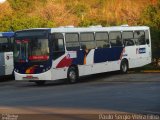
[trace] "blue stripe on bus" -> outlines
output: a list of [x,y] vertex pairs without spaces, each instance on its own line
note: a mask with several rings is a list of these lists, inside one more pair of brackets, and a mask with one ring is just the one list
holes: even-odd
[[[95,49],[94,56],[94,63],[99,63],[109,61],[115,61],[120,59],[123,49],[123,47],[116,47],[112,48],[107,48],[99,49]],[[79,65],[83,65],[84,63],[84,58],[86,53],[85,50],[79,50],[81,51],[77,51],[77,58],[74,58],[73,62],[72,63],[72,64]]]
[[72,64],[77,65],[83,65],[84,64],[85,50],[80,50],[78,51],[77,52],[77,58],[74,58],[73,62],[72,63]]
[[14,34],[14,32],[3,32],[2,35],[4,37],[12,37]]
[[121,54],[123,50],[123,47],[115,47],[113,48],[109,48],[97,49],[95,50],[94,59],[94,63],[97,63],[109,61],[115,61],[120,59]]

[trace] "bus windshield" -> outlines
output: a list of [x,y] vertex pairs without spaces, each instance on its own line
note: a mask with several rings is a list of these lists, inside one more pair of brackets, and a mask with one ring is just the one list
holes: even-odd
[[15,62],[30,62],[28,61],[34,62],[38,62],[45,61],[49,59],[49,52],[48,37],[46,36],[47,37],[41,36],[23,36],[25,37],[19,36],[21,37],[15,37],[14,54],[14,58]]

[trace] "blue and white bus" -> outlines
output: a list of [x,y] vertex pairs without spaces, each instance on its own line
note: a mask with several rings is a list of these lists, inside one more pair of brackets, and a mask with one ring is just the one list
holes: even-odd
[[73,83],[77,82],[78,78],[81,76],[99,73],[120,70],[125,74],[129,68],[134,68],[143,66],[151,63],[151,40],[150,31],[149,27],[145,26],[123,26],[109,27],[93,26],[85,28],[76,28],[72,26],[67,27],[51,28],[46,28],[32,29],[17,31],[15,34],[14,55],[15,67],[14,71],[16,80],[24,80],[33,81],[38,84],[42,84],[47,80],[52,80],[63,79],[68,78],[69,82]]
[[0,76],[9,75],[11,75],[13,72],[13,66],[14,68],[13,61],[13,40],[14,32],[0,32]]

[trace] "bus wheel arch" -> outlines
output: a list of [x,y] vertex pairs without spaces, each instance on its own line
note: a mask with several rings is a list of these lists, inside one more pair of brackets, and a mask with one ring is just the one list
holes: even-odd
[[78,82],[79,77],[79,73],[78,66],[76,65],[72,65],[68,68],[67,75],[68,82],[72,84]]
[[120,69],[121,73],[123,73],[124,74],[125,72],[126,74],[129,68],[129,64],[128,59],[125,58],[121,60]]

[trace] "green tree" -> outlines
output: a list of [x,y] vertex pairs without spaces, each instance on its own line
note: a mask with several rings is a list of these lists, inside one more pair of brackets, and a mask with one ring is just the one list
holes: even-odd
[[152,48],[153,58],[155,58],[158,62],[158,60],[160,57],[160,0],[158,0],[157,3],[158,4],[154,4],[150,5],[145,9],[144,10],[144,11],[141,17],[141,23],[147,25],[151,27],[151,32],[152,44]]
[[48,21],[44,20],[41,18],[35,16],[31,17],[27,16],[24,16],[20,18],[18,17],[14,18],[12,21],[12,26],[14,30],[18,30],[30,28],[38,28],[49,27],[53,27],[54,25],[55,24],[51,21]]
[[28,16],[21,14],[23,15],[16,15],[11,17],[11,16],[6,17],[0,21],[0,30],[3,31],[10,31],[11,29],[18,30],[26,29],[31,28],[39,28],[48,27],[52,27],[54,26],[54,22],[52,21],[45,20],[39,17],[35,16],[32,17]]

